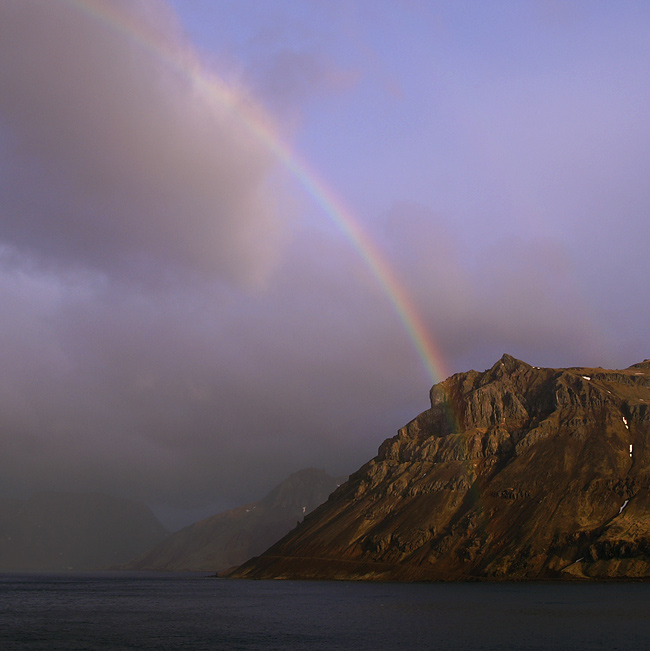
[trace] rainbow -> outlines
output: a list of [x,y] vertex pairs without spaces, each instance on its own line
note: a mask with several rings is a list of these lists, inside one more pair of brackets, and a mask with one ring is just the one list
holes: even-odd
[[361,257],[377,281],[401,322],[419,357],[431,381],[435,383],[445,379],[449,374],[441,354],[407,292],[382,254],[351,213],[301,157],[290,149],[275,132],[268,119],[254,106],[243,101],[241,93],[237,93],[222,80],[212,73],[208,74],[197,57],[186,51],[176,50],[161,40],[159,35],[130,20],[108,3],[95,0],[61,0],[69,5],[123,34],[148,52],[161,59],[174,70],[189,78],[195,89],[231,112],[250,132],[254,134],[300,183],[308,193],[341,230]]

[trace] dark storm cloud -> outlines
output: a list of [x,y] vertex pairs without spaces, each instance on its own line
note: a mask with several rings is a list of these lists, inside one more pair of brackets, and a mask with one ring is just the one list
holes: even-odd
[[[333,471],[348,471],[374,451],[376,440],[366,440],[372,430],[384,426],[386,414],[374,413],[375,400],[397,405],[405,394],[389,390],[391,380],[380,359],[397,321],[387,313],[385,299],[347,245],[302,237],[267,281],[241,286],[220,282],[223,278],[256,279],[274,256],[282,224],[275,211],[279,192],[263,191],[272,162],[262,145],[218,104],[207,104],[188,78],[117,31],[67,3],[3,3],[0,114],[3,138],[2,229],[0,345],[3,367],[0,399],[3,485],[8,489],[95,489],[178,506],[249,499],[296,468],[320,462]],[[130,21],[155,21],[156,35],[172,49],[186,48],[161,2],[120,4]],[[365,334],[378,312],[389,322],[371,338]],[[152,288],[150,279],[169,276],[175,281]],[[395,348],[391,366],[406,372]]]
[[[272,162],[268,153],[241,118],[244,111],[254,112],[251,98],[232,88],[232,107],[190,73],[200,65],[190,47],[179,38],[180,29],[162,1],[148,0],[126,3],[99,1],[100,11],[117,12],[129,29],[118,29],[112,22],[80,9],[74,2],[7,1],[0,6],[0,148],[5,163],[0,190],[2,197],[0,220],[3,241],[62,265],[79,265],[110,272],[159,274],[162,261],[168,272],[172,267],[248,280],[264,272],[273,256],[282,227],[277,211],[277,198],[265,184]],[[201,71],[201,80],[209,84],[209,73]]]
[[[24,270],[5,274],[0,299],[11,308],[0,322],[0,345],[5,379],[0,395],[3,482],[25,489],[89,487],[175,505],[249,499],[294,469],[318,463],[338,472],[348,471],[373,453],[377,445],[376,431],[394,431],[405,415],[387,421],[387,412],[411,400],[408,384],[396,392],[391,374],[409,375],[408,341],[393,341],[396,321],[386,309],[385,300],[363,268],[338,245],[315,242],[323,253],[341,261],[338,273],[323,265],[309,263],[299,252],[279,270],[273,289],[239,296],[221,287],[159,291],[153,296],[119,285],[100,288],[89,278],[60,280]],[[386,323],[372,325],[378,314]],[[382,410],[375,409],[377,399],[383,402]],[[426,405],[425,390],[418,403]],[[349,287],[355,276],[359,286]]]
[[[0,489],[90,489],[142,499],[167,511],[189,509],[195,517],[257,498],[270,486],[301,467],[319,465],[334,473],[351,472],[373,455],[381,441],[426,407],[430,378],[385,289],[335,223],[301,189],[287,184],[266,149],[219,103],[211,103],[187,75],[120,32],[64,1],[0,3],[0,396]],[[363,92],[371,76],[354,88],[356,59],[335,59],[316,42],[289,42],[286,35],[254,50],[251,63],[229,77],[252,80],[263,101],[289,122],[302,110],[307,124],[311,100],[334,96],[333,131],[347,129],[347,109],[363,103],[335,163],[382,209],[356,219],[389,263],[420,314],[450,372],[487,368],[505,351],[536,365],[630,364],[642,358],[645,328],[631,325],[623,338],[620,323],[645,323],[647,254],[646,129],[635,112],[626,122],[624,102],[609,104],[597,93],[587,101],[578,87],[557,92],[544,75],[525,83],[493,78],[477,88],[476,73],[454,67],[457,89],[445,96],[452,121],[439,123],[450,132],[438,168],[411,161],[417,137],[399,150],[400,130],[417,124],[417,111],[399,120]],[[196,70],[205,70],[164,2],[106,2]],[[396,201],[389,195],[412,196],[405,179],[441,189],[432,202]],[[358,150],[360,123],[391,156]],[[616,132],[598,141],[600,107],[615,120]],[[326,150],[333,132],[308,134]],[[255,103],[244,89],[232,90],[241,101]],[[409,103],[409,78],[403,77],[404,104]],[[621,273],[628,260],[640,273]],[[409,59],[407,72],[424,81]],[[187,513],[169,524],[188,524]],[[603,304],[616,306],[604,319]],[[291,215],[285,212],[291,188]]]

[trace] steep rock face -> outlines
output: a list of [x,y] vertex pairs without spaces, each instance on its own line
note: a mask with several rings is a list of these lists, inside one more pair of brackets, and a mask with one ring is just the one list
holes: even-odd
[[34,571],[101,569],[124,562],[163,539],[167,532],[147,506],[142,504],[97,493],[40,492],[25,500],[0,499],[0,569]]
[[204,519],[173,534],[141,557],[129,563],[126,569],[178,571],[220,571],[232,567],[261,552],[293,528],[305,515],[324,502],[343,480],[333,478],[323,471],[312,468],[296,472],[277,486],[262,500]]
[[406,580],[650,577],[650,360],[619,371],[588,368],[551,369],[533,367],[505,354],[490,370],[456,374],[431,389],[431,406],[380,446],[378,456],[361,468],[304,522],[264,554],[238,568],[232,576],[262,578],[320,578]]

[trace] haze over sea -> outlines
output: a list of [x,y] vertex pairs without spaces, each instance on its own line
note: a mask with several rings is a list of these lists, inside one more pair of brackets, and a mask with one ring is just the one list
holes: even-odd
[[196,649],[250,650],[429,649],[438,651],[508,649],[534,650],[559,649],[641,649],[650,635],[650,585],[643,583],[574,584],[536,583],[476,583],[408,584],[337,582],[241,581],[210,579],[201,574],[121,573],[69,574],[0,574],[0,648],[7,651],[31,650]]

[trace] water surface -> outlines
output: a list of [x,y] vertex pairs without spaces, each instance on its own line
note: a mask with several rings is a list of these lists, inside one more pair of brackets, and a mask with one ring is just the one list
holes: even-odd
[[519,649],[524,650],[589,649],[620,650],[645,648],[650,637],[650,584],[636,583],[578,584],[481,583],[401,584],[390,583],[234,581],[207,578],[201,574],[123,573],[94,574],[0,574],[0,647],[3,651],[144,649],[309,650],[369,649],[374,651],[402,649],[465,650]]

